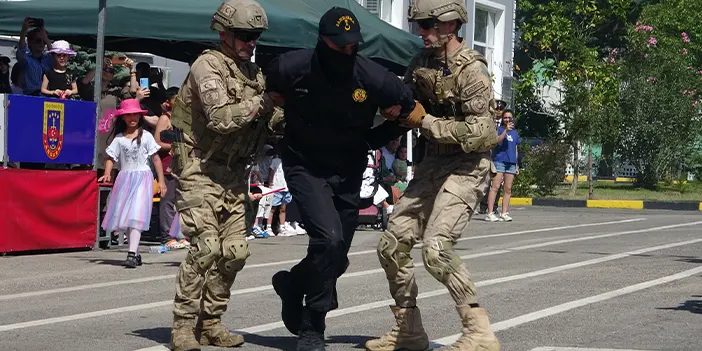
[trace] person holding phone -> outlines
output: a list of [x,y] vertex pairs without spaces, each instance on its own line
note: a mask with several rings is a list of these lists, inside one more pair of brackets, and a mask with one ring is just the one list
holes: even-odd
[[[54,58],[44,50],[52,44],[45,29],[43,20],[28,17],[24,19],[20,35],[20,39],[16,55],[17,64],[24,68],[24,82],[23,95],[40,96],[44,72],[52,69]],[[28,29],[34,27],[31,31]]]
[[[488,213],[484,220],[491,222],[502,221],[513,221],[509,214],[509,205],[511,196],[512,186],[515,176],[519,174],[518,163],[518,151],[517,147],[520,142],[520,138],[515,128],[513,114],[512,110],[505,110],[498,131],[498,145],[493,152],[494,156],[493,159],[497,173],[492,179],[488,202]],[[502,211],[499,218],[494,212],[498,189],[504,180],[503,188],[504,192],[502,207]]]

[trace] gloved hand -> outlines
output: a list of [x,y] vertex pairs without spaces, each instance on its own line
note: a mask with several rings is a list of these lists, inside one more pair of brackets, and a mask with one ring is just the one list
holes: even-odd
[[410,128],[420,128],[422,124],[422,120],[427,114],[423,106],[420,102],[415,100],[415,107],[408,116],[402,123],[403,124]]

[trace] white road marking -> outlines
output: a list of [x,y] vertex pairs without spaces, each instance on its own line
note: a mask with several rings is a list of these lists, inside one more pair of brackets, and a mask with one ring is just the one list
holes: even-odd
[[[505,330],[524,324],[568,311],[574,309],[636,292],[660,285],[687,278],[697,274],[702,273],[702,266],[701,266],[675,274],[649,281],[629,286],[597,295],[572,301],[523,315],[493,324],[492,327],[494,332]],[[432,341],[432,347],[439,347],[453,343],[462,335],[456,334],[451,336]]]
[[[543,275],[613,260],[647,252],[702,242],[702,238],[683,242],[664,245],[627,252],[545,269],[490,280],[476,283],[476,286],[486,286]],[[72,315],[4,325],[0,325],[0,332],[69,321],[103,316],[152,308],[168,306],[172,304],[172,299],[158,302],[116,308]],[[379,302],[371,303],[333,311],[328,314],[329,317],[358,312],[381,307],[393,303],[392,299]],[[251,288],[232,290],[232,295],[237,295],[272,290],[272,285]],[[348,278],[384,272],[382,268],[345,274],[341,278]],[[464,259],[494,255],[512,252],[514,250],[501,250],[470,255],[460,256]],[[446,288],[425,293],[419,294],[418,299],[446,294]],[[281,323],[270,323],[265,325],[266,330],[277,329]],[[702,223],[696,222],[667,226],[664,228],[687,226]],[[416,267],[423,266],[423,263],[416,263]],[[648,228],[641,231],[649,231],[654,228]],[[632,230],[622,233],[631,234]],[[559,244],[563,241],[558,239]],[[264,326],[252,327],[259,328]],[[608,236],[612,234],[603,234]]]
[[[521,324],[589,304],[644,289],[653,286],[684,278],[702,272],[702,266],[697,268],[673,275],[595,296],[550,308],[491,325],[495,332],[513,327],[517,323]],[[702,242],[702,238],[688,241],[674,243],[636,250],[595,259],[512,276],[477,282],[475,286],[482,287],[544,275],[614,260],[634,255]],[[393,299],[381,301],[331,311],[326,318],[331,318],[387,306],[394,303]],[[274,322],[238,330],[239,333],[250,334],[270,331],[284,327],[283,322]],[[435,348],[451,343],[460,337],[460,333],[452,336],[433,341],[430,347]],[[417,295],[417,299],[422,299],[447,294],[447,289],[440,289]],[[134,351],[165,351],[170,350],[162,345]]]
[[[175,274],[165,275],[107,282],[52,289],[14,294],[0,295],[0,301],[62,293],[110,287],[123,285],[157,281],[176,278]],[[591,223],[575,225],[552,227],[489,235],[459,238],[459,241],[473,240],[498,237],[520,235],[534,233],[546,232],[586,227],[602,226],[606,225],[636,222],[645,220],[645,218],[634,218],[625,220]],[[244,269],[247,270],[266,267],[298,263],[300,259],[279,261],[255,264],[247,264]],[[355,256],[376,253],[376,249],[351,252],[347,256]]]
[[588,348],[565,347],[554,347],[548,346],[550,347],[542,347],[536,348],[530,351],[646,351],[644,350],[620,349],[610,349]]

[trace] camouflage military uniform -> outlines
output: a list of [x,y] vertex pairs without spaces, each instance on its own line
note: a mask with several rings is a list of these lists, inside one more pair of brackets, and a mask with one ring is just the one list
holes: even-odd
[[[486,311],[477,305],[475,286],[465,265],[452,247],[468,226],[472,215],[485,192],[485,185],[495,170],[488,152],[497,144],[493,91],[486,60],[482,55],[463,44],[453,52],[442,52],[438,56],[434,48],[427,49],[412,59],[405,76],[405,82],[413,85],[416,95],[428,113],[421,122],[421,131],[427,139],[425,154],[405,192],[394,208],[388,228],[379,241],[378,256],[388,278],[390,291],[397,305],[391,307],[397,323],[389,333],[366,343],[366,349],[373,351],[406,349],[411,350],[425,350],[430,343],[422,325],[420,312],[416,305],[418,290],[410,251],[415,244],[422,243],[422,259],[428,272],[447,287],[463,323],[463,335],[449,350],[496,351],[500,349],[499,343],[490,329]],[[459,20],[466,22],[466,12],[461,2],[454,0],[418,0],[410,10],[410,20],[422,19],[421,15],[431,13],[433,19],[441,21]]]
[[[174,144],[173,174],[178,180],[176,207],[179,213],[182,233],[191,240],[192,245],[177,275],[171,343],[173,350],[199,350],[199,344],[229,347],[243,344],[243,337],[229,332],[221,323],[221,315],[226,311],[232,284],[250,254],[245,238],[247,227],[246,214],[248,166],[266,141],[273,123],[283,114],[273,105],[264,93],[264,79],[259,68],[254,63],[237,61],[216,50],[207,50],[195,61],[176,99],[171,119],[173,126],[183,132],[182,139]],[[233,0],[221,5],[214,17],[213,26],[220,31],[242,28],[265,30],[267,25],[264,9],[253,0]],[[237,22],[246,24],[236,28]]]

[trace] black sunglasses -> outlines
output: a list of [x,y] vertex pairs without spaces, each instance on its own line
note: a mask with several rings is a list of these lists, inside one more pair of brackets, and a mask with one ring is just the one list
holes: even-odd
[[435,28],[436,22],[436,20],[432,19],[421,19],[423,20],[418,20],[417,23],[419,27],[425,30],[429,30],[430,29]]
[[244,42],[248,42],[258,40],[262,33],[261,32],[245,31],[236,31],[232,32],[234,37],[239,40]]

